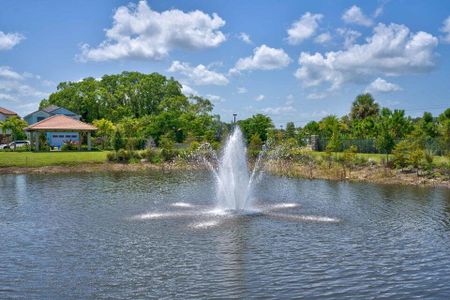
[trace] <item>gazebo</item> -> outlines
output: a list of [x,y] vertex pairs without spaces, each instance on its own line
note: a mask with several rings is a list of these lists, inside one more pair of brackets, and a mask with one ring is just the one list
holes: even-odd
[[88,124],[64,115],[55,115],[33,124],[25,128],[25,131],[30,133],[30,140],[32,144],[35,144],[36,151],[39,151],[39,133],[56,132],[76,132],[80,134],[80,139],[78,145],[78,149],[81,150],[82,134],[87,134],[87,140],[88,150],[91,150],[91,133],[97,130],[95,126]]

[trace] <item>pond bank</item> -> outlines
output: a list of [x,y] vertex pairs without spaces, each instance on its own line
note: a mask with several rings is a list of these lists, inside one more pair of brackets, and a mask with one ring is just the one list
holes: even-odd
[[319,179],[344,181],[363,182],[382,184],[399,185],[409,185],[450,188],[450,182],[442,177],[418,176],[416,172],[402,172],[399,170],[391,169],[380,166],[372,166],[356,167],[351,170],[333,166],[329,167],[310,167],[296,163],[288,163],[273,164],[268,168],[270,172],[276,175],[309,179]]
[[[378,166],[368,166],[355,168],[351,170],[334,167],[329,168],[319,167],[308,167],[301,164],[289,162],[273,164],[268,167],[269,172],[275,175],[300,178],[363,182],[382,184],[409,185],[450,188],[450,182],[442,178],[438,178],[423,176],[419,176],[415,173],[406,173]],[[103,162],[105,163],[84,163],[76,165],[64,165],[33,167],[4,167],[0,168],[0,174],[47,174],[113,172],[135,172],[152,170],[165,172],[177,170],[200,170],[206,168],[197,164],[190,164],[182,162],[153,164],[149,163],[134,163],[128,164]]]

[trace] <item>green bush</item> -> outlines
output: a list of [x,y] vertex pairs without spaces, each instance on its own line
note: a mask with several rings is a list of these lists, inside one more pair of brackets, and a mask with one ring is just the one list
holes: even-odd
[[117,161],[117,152],[115,151],[110,151],[112,152],[108,152],[107,155],[107,160],[111,162],[113,162]]
[[128,151],[123,149],[119,149],[117,152],[117,161],[120,162],[128,162],[130,158],[130,155]]
[[149,148],[143,151],[143,158],[147,159],[149,162],[153,163],[157,163],[161,162],[161,156],[160,151],[159,151],[155,148]]
[[73,141],[69,140],[68,141],[64,141],[64,143],[61,147],[61,151],[71,151],[78,150],[78,146],[79,146],[78,142]]
[[396,167],[401,169],[405,168],[408,164],[408,159],[409,145],[407,141],[400,141],[394,148],[392,152],[394,159],[393,157],[393,162]]

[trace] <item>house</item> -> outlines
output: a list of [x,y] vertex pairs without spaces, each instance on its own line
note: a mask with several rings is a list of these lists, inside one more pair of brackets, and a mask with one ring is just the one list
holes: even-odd
[[[54,105],[50,105],[50,106],[43,108],[31,113],[24,117],[24,120],[30,125],[38,123],[53,116],[59,115],[63,115],[79,122],[81,116],[65,108]],[[63,131],[59,130],[54,132],[50,131],[45,132],[47,140],[48,145],[52,147],[56,147],[60,148],[66,141],[70,141],[78,143],[80,142],[80,137],[79,132],[75,131]]]
[[[62,145],[66,141],[70,140],[74,141],[75,137],[79,138],[81,134],[87,134],[87,140],[88,150],[91,150],[91,133],[97,130],[95,126],[82,122],[74,118],[61,114],[56,114],[31,125],[25,128],[25,131],[29,134],[31,143],[35,146],[36,151],[39,151],[39,135],[42,133],[47,135],[51,134],[51,145]],[[78,143],[78,149],[81,150],[81,143]]]
[[79,120],[80,120],[81,116],[74,113],[65,108],[56,106],[57,105],[51,105],[49,106],[31,113],[25,116],[23,119],[30,125],[34,124],[47,118],[54,115],[65,115],[74,119]]
[[[2,107],[0,107],[0,122],[4,121],[9,118],[11,117],[18,116],[17,113],[14,112]],[[3,134],[3,130],[0,129],[0,144],[9,142],[9,137],[11,133],[9,129],[5,131],[5,134]]]

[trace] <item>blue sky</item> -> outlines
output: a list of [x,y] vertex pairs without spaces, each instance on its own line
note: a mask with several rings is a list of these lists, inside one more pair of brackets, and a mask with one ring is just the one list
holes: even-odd
[[241,119],[260,112],[271,116],[278,126],[292,120],[297,126],[333,113],[340,116],[348,112],[352,101],[359,92],[370,91],[381,105],[391,108],[403,108],[412,116],[421,115],[425,110],[437,114],[450,105],[450,2],[405,0],[379,1],[149,1],[29,1],[3,0],[0,4],[0,105],[24,115],[36,109],[40,100],[56,89],[57,82],[76,81],[89,76],[98,78],[105,74],[118,73],[124,71],[157,72],[179,79],[186,91],[210,98],[224,121],[230,121],[234,111]]

